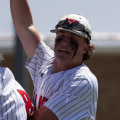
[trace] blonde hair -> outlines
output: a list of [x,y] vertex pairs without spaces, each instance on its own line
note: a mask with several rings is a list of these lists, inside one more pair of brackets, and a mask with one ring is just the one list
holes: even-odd
[[95,50],[95,46],[89,42],[91,41],[87,39],[85,39],[87,44],[90,44],[90,46],[87,52],[83,55],[83,60],[82,58],[83,62],[85,60],[89,60],[92,55],[94,54]]

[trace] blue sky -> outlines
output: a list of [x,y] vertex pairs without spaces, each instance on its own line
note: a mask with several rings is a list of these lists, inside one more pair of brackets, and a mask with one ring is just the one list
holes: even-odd
[[[50,29],[54,28],[60,18],[67,14],[72,13],[76,13],[80,14],[84,16],[90,21],[92,28],[93,31],[100,32],[120,32],[120,13],[119,15],[120,9],[120,0],[28,0],[29,2],[33,17],[34,23],[39,32],[44,33],[49,33]],[[9,32],[14,32],[14,28],[12,22],[10,11],[9,0],[0,0],[0,33]]]

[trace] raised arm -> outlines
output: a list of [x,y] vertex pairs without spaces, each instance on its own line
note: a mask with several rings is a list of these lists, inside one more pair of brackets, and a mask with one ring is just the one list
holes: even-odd
[[33,23],[33,21],[31,13],[27,0],[10,0],[11,13],[12,15],[13,21],[15,28],[16,31],[20,39],[24,49],[28,57],[31,59],[34,53],[36,48],[38,45],[40,41],[40,37],[38,32],[34,26]]
[[[20,39],[25,51],[27,55],[30,59],[32,58],[36,48],[37,48],[38,45],[41,40],[38,32],[34,26],[33,23],[33,21],[31,13],[27,0],[10,0],[11,13],[12,15],[14,25],[17,33]],[[58,119],[54,113],[49,109],[47,107],[43,106],[43,107],[39,109],[33,114],[32,119],[35,120],[58,120]]]

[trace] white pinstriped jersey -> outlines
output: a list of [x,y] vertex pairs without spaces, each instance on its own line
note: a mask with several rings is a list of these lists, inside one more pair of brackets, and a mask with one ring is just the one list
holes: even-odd
[[21,86],[15,79],[12,73],[9,68],[0,67],[0,120],[27,120],[27,116],[29,116],[29,115],[32,111],[33,110],[33,106],[32,105],[29,97],[25,91]]
[[54,59],[54,54],[52,50],[42,42],[41,42],[35,52],[33,57],[31,61],[27,60],[26,64],[26,68],[28,69],[31,75],[33,82],[34,85],[33,102],[35,106],[35,110],[39,108],[39,107],[43,105],[47,107],[53,111],[55,113],[59,120],[95,120],[97,104],[98,92],[98,85],[96,77],[91,72],[87,66],[83,63],[82,65],[72,69],[66,71],[62,71],[57,73],[52,74],[52,71]]

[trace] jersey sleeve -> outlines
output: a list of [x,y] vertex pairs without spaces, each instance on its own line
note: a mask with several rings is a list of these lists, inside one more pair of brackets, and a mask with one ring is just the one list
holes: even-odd
[[[65,85],[59,90],[55,93],[53,95],[45,104],[46,108],[47,107],[55,113],[59,120],[83,120],[81,119],[88,120],[94,120],[95,116],[95,110],[96,108],[97,96],[93,93],[97,91],[93,88],[95,87],[91,85],[87,79],[78,79],[76,80],[70,84],[69,85]],[[95,97],[96,97],[94,101],[93,98]]]
[[25,67],[27,68],[32,78],[34,84],[36,76],[38,76],[39,73],[40,75],[41,70],[46,67],[46,64],[52,61],[53,61],[54,55],[54,54],[53,50],[49,47],[42,41],[41,41],[36,50],[34,54],[32,59],[30,61],[29,58],[27,59]]

